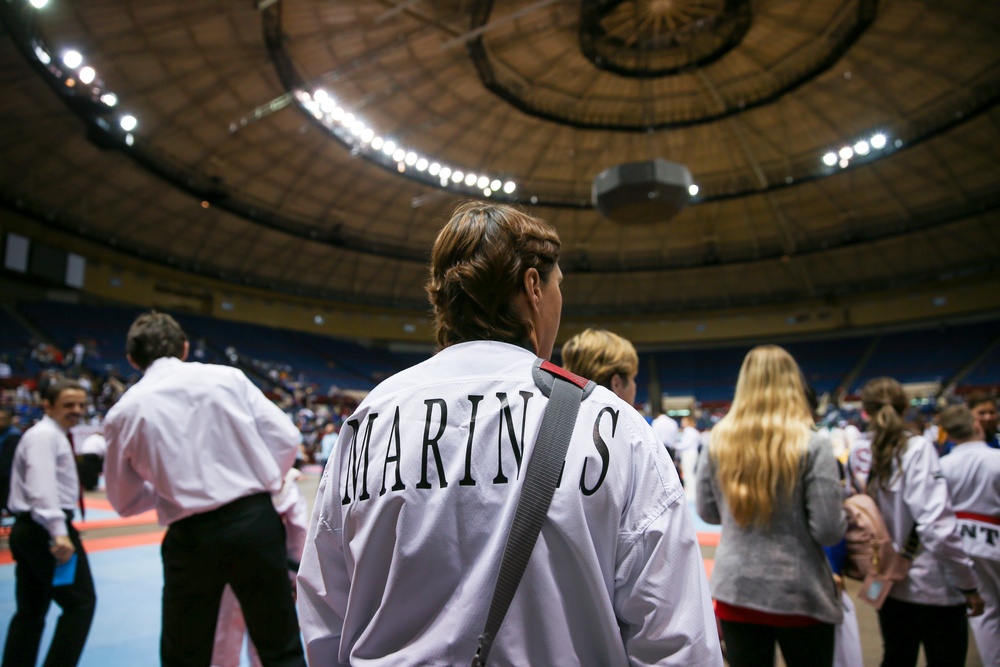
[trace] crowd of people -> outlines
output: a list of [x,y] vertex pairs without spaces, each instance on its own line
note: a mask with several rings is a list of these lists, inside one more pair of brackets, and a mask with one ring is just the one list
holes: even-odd
[[[248,633],[262,665],[537,664],[560,665],[771,665],[778,647],[787,665],[833,665],[840,657],[845,595],[836,552],[849,526],[842,502],[853,492],[871,495],[894,545],[910,561],[900,578],[864,581],[877,599],[885,665],[915,665],[921,645],[931,665],[964,665],[970,627],[985,664],[1000,664],[1000,457],[995,400],[974,395],[920,424],[899,382],[879,377],[863,385],[860,411],[819,420],[797,363],[781,346],[761,345],[746,354],[729,410],[707,418],[642,415],[634,406],[639,359],[633,344],[612,332],[587,329],[562,345],[563,370],[550,364],[562,310],[559,236],[547,223],[508,206],[472,203],[458,207],[433,244],[428,285],[439,353],[383,381],[358,404],[301,403],[265,394],[234,367],[187,360],[193,346],[174,318],[156,311],[139,316],[128,331],[126,352],[137,373],[90,422],[102,436],[107,499],[123,517],[153,510],[167,530],[161,550],[164,577],[160,658],[162,665],[211,665]],[[54,375],[39,383],[41,415],[24,392],[4,393],[0,439],[21,427],[10,463],[11,550],[16,562],[16,612],[8,629],[3,666],[34,665],[51,601],[63,610],[44,664],[75,665],[83,651],[99,592],[73,520],[89,478],[74,436],[88,412],[88,390],[104,394],[105,388]],[[704,521],[722,525],[710,586],[706,575],[688,499]],[[311,520],[296,486],[296,467],[309,460],[325,464]],[[543,505],[543,461],[557,435],[565,443]],[[554,398],[565,382],[579,387],[581,398],[571,411]]]

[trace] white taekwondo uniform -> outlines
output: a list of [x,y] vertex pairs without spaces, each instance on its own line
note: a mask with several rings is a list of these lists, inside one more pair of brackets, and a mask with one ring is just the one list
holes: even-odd
[[[298,580],[300,621],[311,665],[454,665],[470,663],[484,625],[521,482],[547,401],[531,377],[535,355],[512,344],[479,341],[455,345],[378,385],[347,421],[322,479]],[[599,386],[582,404],[561,479],[525,573],[491,651],[489,665],[723,665],[701,554],[681,486],[667,454],[638,412]]]
[[[946,480],[942,473],[938,456],[932,444],[922,436],[911,436],[902,457],[902,475],[895,461],[887,491],[879,489],[875,497],[898,552],[902,548],[916,523],[920,545],[906,579],[893,585],[889,597],[916,604],[943,606],[965,604],[965,598],[961,590],[978,589],[978,582],[972,568],[972,562],[963,550]],[[849,459],[849,466],[859,488],[866,488],[872,457],[870,436],[865,434],[853,443]]]
[[963,546],[967,554],[972,558],[980,583],[980,593],[985,602],[985,614],[969,619],[981,658],[986,666],[1000,666],[1000,450],[991,448],[983,441],[957,444],[949,454],[941,459],[942,470],[947,480]]

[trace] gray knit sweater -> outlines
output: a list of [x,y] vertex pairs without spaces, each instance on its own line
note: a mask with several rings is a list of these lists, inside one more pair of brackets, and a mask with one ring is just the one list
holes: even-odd
[[697,468],[697,510],[702,519],[713,524],[722,524],[721,542],[717,550],[710,585],[714,598],[729,604],[779,614],[805,615],[827,623],[840,623],[844,615],[822,545],[835,545],[844,535],[846,524],[842,503],[844,497],[835,460],[827,437],[814,432],[801,463],[801,473],[790,500],[781,490],[769,525],[740,527],[729,512],[716,477],[709,446],[703,449]]

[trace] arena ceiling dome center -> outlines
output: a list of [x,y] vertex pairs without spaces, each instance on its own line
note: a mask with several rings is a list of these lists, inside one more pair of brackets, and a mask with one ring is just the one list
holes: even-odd
[[[0,46],[4,67],[0,193],[4,206],[71,235],[192,273],[337,302],[423,310],[426,264],[433,239],[457,202],[477,198],[516,203],[556,225],[562,239],[566,314],[611,317],[800,302],[1000,273],[1000,3],[971,0],[439,0],[260,0],[253,2],[157,0],[10,0],[0,10],[7,37]],[[673,218],[636,225],[603,217],[590,197],[594,177],[611,166],[658,159],[686,165],[693,181],[686,207]]]

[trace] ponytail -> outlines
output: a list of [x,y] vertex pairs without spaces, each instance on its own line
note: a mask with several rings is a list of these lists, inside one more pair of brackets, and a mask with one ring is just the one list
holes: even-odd
[[897,465],[897,470],[902,471],[902,457],[909,439],[904,429],[902,418],[907,406],[906,396],[899,382],[890,377],[880,377],[868,381],[864,386],[861,393],[862,405],[869,418],[873,433],[871,448],[872,452],[872,463],[868,481],[868,492],[877,487],[885,491],[891,480],[894,460]]

